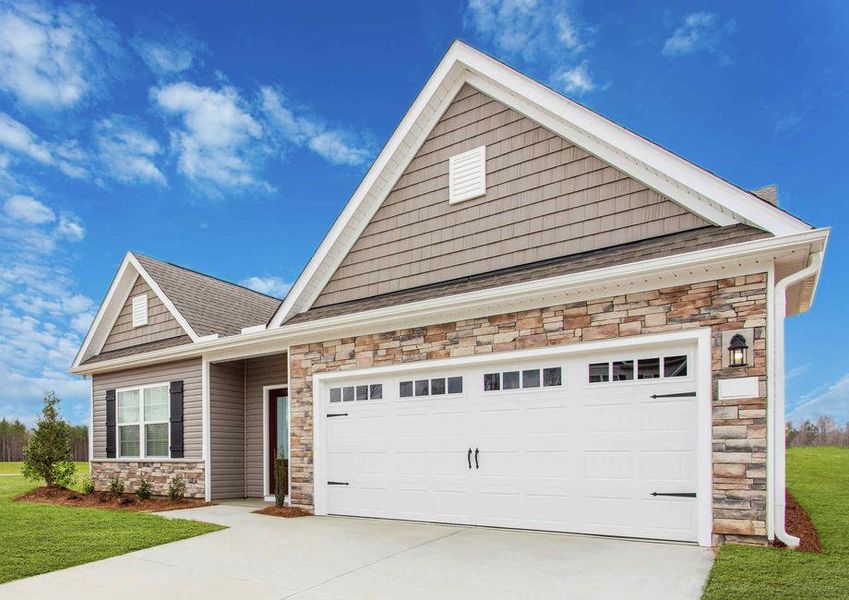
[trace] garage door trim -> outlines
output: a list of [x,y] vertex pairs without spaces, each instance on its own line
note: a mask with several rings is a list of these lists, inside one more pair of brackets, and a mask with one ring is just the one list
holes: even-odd
[[629,348],[642,348],[680,342],[695,343],[695,370],[697,385],[697,538],[699,545],[711,547],[712,517],[712,500],[711,423],[712,407],[711,384],[711,337],[710,328],[705,327],[685,331],[620,338],[524,350],[397,364],[353,370],[343,370],[313,375],[313,428],[314,508],[317,515],[327,515],[326,485],[320,485],[324,480],[324,430],[323,399],[329,392],[330,385],[336,380],[409,372],[532,359],[537,358],[549,360],[553,358]]

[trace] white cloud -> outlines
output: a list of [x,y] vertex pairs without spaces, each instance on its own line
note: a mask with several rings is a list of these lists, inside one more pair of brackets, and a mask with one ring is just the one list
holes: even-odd
[[85,231],[80,221],[72,215],[61,215],[56,231],[57,234],[71,241],[81,241],[85,235]]
[[73,261],[68,244],[80,239],[85,232],[77,216],[62,213],[30,197],[5,202],[0,213],[0,356],[0,381],[3,390],[0,414],[26,416],[38,412],[40,395],[51,389],[66,400],[62,409],[73,420],[82,421],[87,413],[88,382],[66,373],[80,343],[82,333],[91,319],[95,302],[79,292],[71,272]]
[[373,154],[367,144],[358,142],[354,134],[329,127],[320,119],[303,111],[289,106],[286,97],[273,87],[265,86],[260,89],[260,95],[263,113],[270,124],[270,129],[286,142],[295,146],[308,148],[332,164],[358,166],[367,162]]
[[184,81],[151,90],[151,96],[161,110],[167,115],[181,118],[182,128],[171,132],[171,146],[178,155],[178,170],[194,182],[227,188],[254,187],[268,188],[268,184],[259,177],[257,155],[264,147],[257,143],[263,136],[262,126],[249,114],[247,105],[235,89],[227,86],[217,90],[209,87],[200,87]]
[[[76,242],[84,239],[85,231],[80,219],[71,213],[63,213],[58,218],[52,209],[31,196],[15,195],[7,199],[0,214],[0,251],[8,244],[15,250],[21,253],[47,254],[52,253],[58,242],[67,241]],[[9,264],[13,266],[15,258],[9,258]],[[26,278],[26,274],[18,274],[22,277]]]
[[77,4],[53,5],[45,2],[23,0],[18,2],[4,2],[0,7],[0,87],[24,105],[43,108],[64,108],[77,104],[86,96],[98,91],[107,76],[112,61],[121,55],[117,32],[111,24],[99,18],[92,7]]
[[291,287],[291,283],[287,282],[276,276],[268,276],[264,277],[256,276],[251,276],[239,282],[242,286],[247,287],[255,291],[282,299]]
[[475,30],[477,34],[493,44],[499,53],[512,57],[519,57],[527,61],[543,58],[559,58],[564,51],[575,53],[582,51],[587,46],[586,37],[592,32],[589,28],[581,27],[572,2],[565,0],[469,0],[466,12],[466,24]]
[[191,68],[194,60],[194,52],[193,48],[182,45],[144,38],[138,38],[134,41],[133,46],[147,65],[155,74],[162,76],[181,72]]
[[466,25],[485,41],[492,44],[500,57],[518,59],[527,63],[530,70],[539,70],[548,75],[550,84],[568,94],[577,95],[586,94],[608,86],[600,86],[590,71],[590,62],[579,58],[591,44],[596,28],[585,25],[577,9],[576,3],[570,0],[468,0],[465,18]]
[[588,61],[586,60],[572,67],[561,70],[554,74],[553,80],[561,85],[564,92],[568,94],[581,95],[595,90],[597,86],[589,72],[588,65]]
[[30,196],[16,195],[7,199],[4,205],[4,210],[9,217],[15,220],[31,224],[42,224],[54,221],[56,217],[53,211],[48,207]]
[[95,142],[100,162],[111,177],[123,183],[152,183],[166,185],[166,178],[153,161],[162,151],[157,141],[148,135],[141,126],[128,117],[113,115],[112,117],[99,121],[95,127]]
[[45,165],[53,166],[72,178],[85,178],[88,173],[84,165],[87,158],[86,153],[74,142],[67,142],[59,144],[53,144],[43,141],[25,125],[4,113],[0,113],[0,145],[13,152]]
[[52,164],[54,160],[50,151],[29,128],[4,113],[0,113],[0,144],[9,150],[26,156],[42,164]]
[[174,31],[164,32],[160,31],[156,34],[137,36],[131,43],[134,49],[153,73],[160,77],[164,77],[185,71],[191,68],[197,59],[197,55],[205,50],[204,45],[186,32]]
[[702,11],[692,13],[684,17],[683,21],[665,41],[662,52],[666,57],[676,57],[688,55],[701,51],[706,51],[719,57],[721,61],[726,63],[731,61],[729,54],[723,46],[726,40],[736,29],[736,22],[732,19],[728,20],[723,23],[717,15],[709,12]]
[[801,423],[806,419],[813,421],[818,417],[823,415],[832,417],[838,423],[844,423],[849,422],[849,374],[846,374],[837,381],[823,388],[808,393],[797,399],[789,399],[788,404],[794,407],[787,415],[787,420],[797,424]]

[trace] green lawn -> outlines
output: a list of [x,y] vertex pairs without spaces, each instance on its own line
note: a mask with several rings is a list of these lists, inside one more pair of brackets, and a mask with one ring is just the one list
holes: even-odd
[[727,544],[723,546],[715,562],[704,591],[703,600],[732,599],[744,598],[750,600],[786,598],[795,600],[849,598],[849,448],[794,448],[787,452],[787,473],[788,485],[798,501],[809,513],[818,531],[823,549],[821,555],[773,548],[746,547]]
[[[0,474],[16,474],[20,475],[23,463],[21,462],[0,462]],[[88,462],[75,462],[76,469],[76,473],[83,476],[87,475],[89,471]]]
[[[78,508],[14,502],[10,499],[37,486],[21,477],[4,477],[0,478],[0,583],[20,578],[56,570],[218,530],[220,526],[184,520],[174,520],[148,514],[93,508]],[[8,463],[0,463],[1,473],[9,472]],[[79,463],[78,470],[88,473],[86,463]]]

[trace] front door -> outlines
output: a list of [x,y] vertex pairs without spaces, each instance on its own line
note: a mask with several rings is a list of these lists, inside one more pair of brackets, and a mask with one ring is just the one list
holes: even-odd
[[271,389],[268,394],[267,423],[269,433],[267,451],[268,474],[267,487],[268,495],[273,495],[276,489],[275,458],[284,458],[284,475],[286,479],[282,482],[284,490],[288,490],[289,437],[288,408],[288,400],[287,389]]

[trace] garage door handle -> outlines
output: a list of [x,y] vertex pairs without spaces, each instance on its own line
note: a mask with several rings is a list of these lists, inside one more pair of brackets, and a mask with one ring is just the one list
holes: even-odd
[[654,399],[661,398],[684,397],[696,397],[697,393],[695,392],[683,392],[679,393],[659,394],[650,395],[650,398]]
[[472,466],[471,465],[471,459],[472,449],[470,448],[469,447],[467,457],[468,463],[468,467],[471,471]]
[[476,448],[474,453],[475,463],[475,468],[479,470],[478,457],[479,452],[478,448]]
[[651,496],[655,497],[660,496],[672,497],[691,498],[696,498],[697,496],[696,492],[686,493],[672,493],[652,492]]

